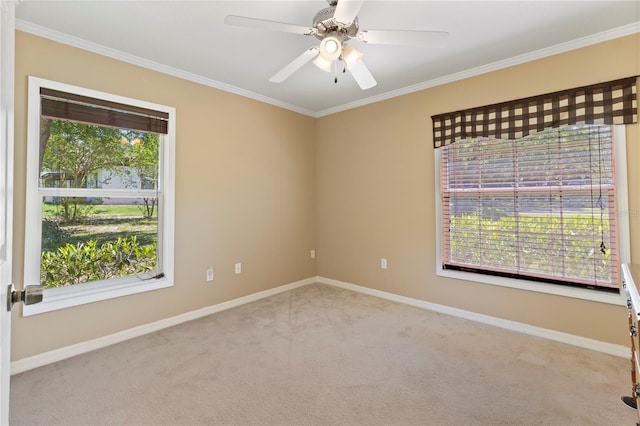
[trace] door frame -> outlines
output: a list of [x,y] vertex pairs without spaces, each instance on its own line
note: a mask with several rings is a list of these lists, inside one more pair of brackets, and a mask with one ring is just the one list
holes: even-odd
[[12,281],[13,223],[14,126],[15,33],[15,16],[16,0],[0,0],[0,161],[0,424],[9,424],[9,409],[11,338],[11,314],[6,305],[8,288]]

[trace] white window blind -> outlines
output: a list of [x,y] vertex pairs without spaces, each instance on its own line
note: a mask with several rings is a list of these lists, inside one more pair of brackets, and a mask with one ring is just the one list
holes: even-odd
[[618,247],[615,193],[615,165],[611,125],[581,125],[546,130],[517,140],[478,138],[459,141],[442,148],[441,180],[443,245],[443,268],[454,269],[562,284],[592,287],[617,291],[619,287],[618,270]]

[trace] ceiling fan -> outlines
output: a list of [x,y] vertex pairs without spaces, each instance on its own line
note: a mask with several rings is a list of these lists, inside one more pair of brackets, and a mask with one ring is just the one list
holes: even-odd
[[[328,73],[333,68],[337,74],[338,61],[342,61],[362,90],[376,86],[376,81],[362,60],[363,54],[348,43],[353,39],[365,43],[395,45],[414,45],[436,47],[442,46],[448,37],[448,32],[442,31],[375,30],[360,31],[357,15],[365,0],[328,0],[330,6],[317,12],[313,19],[313,27],[307,27],[236,15],[226,15],[225,24],[244,27],[285,32],[315,37],[320,40],[320,45],[311,47],[271,77],[268,81],[276,83],[282,82],[312,59],[316,66]],[[337,76],[333,79],[337,84]]]

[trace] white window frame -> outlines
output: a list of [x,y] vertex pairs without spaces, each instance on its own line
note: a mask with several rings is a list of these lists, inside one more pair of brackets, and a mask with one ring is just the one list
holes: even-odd
[[[438,276],[486,284],[550,294],[622,306],[627,305],[623,293],[617,294],[582,288],[543,283],[529,280],[487,275],[470,272],[453,270],[443,268],[442,249],[442,205],[441,182],[441,149],[434,149],[435,175],[436,245],[436,272]],[[627,168],[626,141],[626,130],[624,125],[612,125],[613,131],[616,167],[616,188],[620,245],[619,250],[619,265],[630,262],[629,214],[628,205]]]
[[[160,258],[159,263],[162,267],[163,277],[142,281],[135,275],[56,288],[45,289],[42,303],[23,306],[23,316],[29,316],[85,304],[169,287],[173,286],[174,280],[175,166],[175,108],[39,78],[30,76],[29,81],[28,106],[26,204],[24,278],[25,285],[40,284],[42,204],[42,195],[39,190],[39,140],[41,108],[40,95],[40,87],[57,90],[168,113],[168,133],[161,136],[159,186],[163,194],[163,201],[159,207],[159,235],[158,241]],[[119,195],[118,190],[104,191],[104,197],[115,197]],[[83,189],[78,188],[78,196],[82,196]],[[136,195],[128,190],[127,195]]]

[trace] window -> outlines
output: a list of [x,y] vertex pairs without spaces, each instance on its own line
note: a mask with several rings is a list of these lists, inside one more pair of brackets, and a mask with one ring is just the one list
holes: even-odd
[[174,144],[175,109],[164,106],[30,77],[29,92],[26,237],[25,241],[25,283],[31,284],[39,283],[45,287],[44,300],[41,304],[23,307],[24,316],[170,286],[173,280]]
[[[433,141],[436,161],[437,245],[437,270],[439,275],[614,304],[622,304],[618,281],[618,265],[629,261],[629,241],[626,170],[625,125],[637,123],[637,75],[525,98],[433,115]],[[445,151],[439,148],[460,144]]]
[[618,292],[620,255],[617,209],[615,156],[613,127],[606,125],[578,125],[547,130],[517,139],[471,138],[440,148],[441,267],[445,269],[583,287]]

